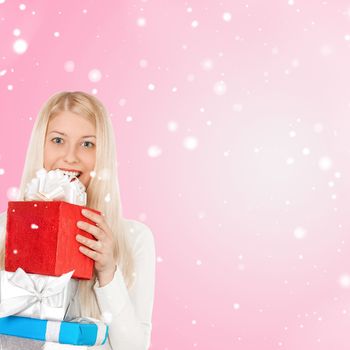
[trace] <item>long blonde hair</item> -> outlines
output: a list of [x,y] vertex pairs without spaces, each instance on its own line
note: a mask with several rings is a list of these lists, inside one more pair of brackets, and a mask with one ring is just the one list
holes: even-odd
[[[19,200],[23,200],[26,185],[36,175],[36,171],[44,166],[44,146],[47,127],[50,118],[64,111],[69,111],[88,118],[94,122],[96,127],[96,162],[94,171],[96,175],[91,178],[87,191],[87,206],[101,211],[114,234],[116,244],[115,249],[117,256],[117,265],[122,272],[129,289],[133,281],[134,261],[131,250],[126,237],[127,233],[123,223],[122,212],[116,165],[116,149],[112,124],[102,103],[95,97],[84,92],[78,91],[74,92],[61,92],[54,95],[44,104],[34,124],[28,148],[19,191]],[[82,316],[99,318],[100,314],[93,291],[93,286],[96,280],[96,275],[92,280],[86,281],[79,280],[79,300]],[[4,244],[2,244],[0,255],[0,267],[4,269]],[[110,201],[105,200],[106,196],[110,197]]]

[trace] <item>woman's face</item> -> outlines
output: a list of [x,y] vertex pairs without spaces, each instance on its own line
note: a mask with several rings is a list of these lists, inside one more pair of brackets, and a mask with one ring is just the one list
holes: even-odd
[[96,158],[96,129],[94,123],[87,118],[77,114],[68,111],[64,111],[53,117],[49,121],[46,133],[44,151],[44,168],[48,171],[58,169],[75,172],[80,172],[78,177],[87,189],[91,177],[90,173],[94,170]]

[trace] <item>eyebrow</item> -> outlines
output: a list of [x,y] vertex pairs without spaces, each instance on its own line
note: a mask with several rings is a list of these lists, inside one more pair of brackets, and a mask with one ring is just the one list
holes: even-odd
[[[57,131],[53,130],[55,131],[52,131],[48,134],[55,133],[59,134],[63,136],[67,136],[67,134]],[[90,138],[88,137],[92,138],[90,137],[96,138],[96,136],[94,135],[88,135],[80,137],[83,138]]]

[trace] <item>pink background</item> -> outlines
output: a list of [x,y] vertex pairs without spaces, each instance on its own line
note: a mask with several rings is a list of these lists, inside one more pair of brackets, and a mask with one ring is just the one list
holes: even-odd
[[[0,211],[5,210],[12,191],[19,183],[31,128],[39,108],[48,97],[59,90],[84,90],[96,94],[107,106],[115,127],[124,216],[143,221],[154,231],[157,251],[157,281],[153,323],[152,350],[189,349],[350,349],[350,243],[349,239],[350,149],[350,1],[293,0],[177,1],[162,0],[124,1],[0,1]],[[21,38],[29,45],[24,53],[18,50],[21,46]]]

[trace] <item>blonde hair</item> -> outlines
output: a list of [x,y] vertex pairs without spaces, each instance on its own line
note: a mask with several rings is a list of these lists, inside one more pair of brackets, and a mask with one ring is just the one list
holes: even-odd
[[[34,124],[28,148],[20,186],[19,200],[23,200],[25,187],[30,180],[36,176],[36,171],[44,166],[44,146],[47,127],[50,118],[64,111],[69,111],[94,121],[96,128],[96,153],[95,176],[91,178],[87,191],[87,206],[102,212],[115,237],[115,251],[117,255],[117,265],[122,272],[128,288],[132,285],[133,279],[134,261],[130,247],[126,238],[127,233],[123,223],[122,212],[116,165],[116,149],[112,124],[103,105],[96,97],[81,91],[61,92],[54,95],[44,104]],[[96,275],[93,279],[88,281],[79,280],[79,300],[82,316],[99,318],[100,314],[92,287],[96,281]],[[0,254],[0,267],[4,269],[4,252],[5,248],[3,243]],[[112,199],[108,202],[104,200],[107,195]]]

